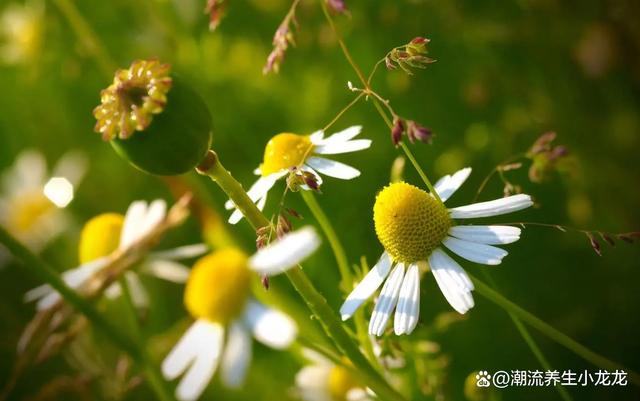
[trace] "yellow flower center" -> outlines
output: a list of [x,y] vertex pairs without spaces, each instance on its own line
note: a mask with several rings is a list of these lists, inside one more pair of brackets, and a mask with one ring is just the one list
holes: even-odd
[[450,218],[446,208],[425,191],[404,182],[390,184],[377,195],[373,210],[376,234],[384,248],[397,262],[411,263],[426,259],[445,237],[451,224]]
[[313,150],[313,144],[308,136],[297,135],[292,133],[282,133],[273,137],[266,145],[263,162],[260,167],[262,176],[266,176],[275,172],[297,166],[303,163]]
[[358,387],[358,383],[349,371],[344,367],[336,365],[332,367],[329,373],[328,382],[327,384],[329,392],[333,400],[338,401],[343,401],[347,399],[347,393],[352,389]]
[[118,248],[125,216],[115,213],[106,213],[97,216],[89,220],[84,226],[81,233],[79,247],[79,260],[81,264],[109,255]]
[[187,309],[193,317],[206,319],[219,323],[226,324],[242,312],[250,290],[251,273],[247,265],[247,256],[242,252],[233,248],[228,248],[208,255],[198,260],[192,270],[185,290],[184,301]]
[[35,191],[11,200],[9,209],[11,213],[7,222],[7,226],[19,233],[25,233],[33,229],[40,219],[55,208],[54,204],[39,191]]

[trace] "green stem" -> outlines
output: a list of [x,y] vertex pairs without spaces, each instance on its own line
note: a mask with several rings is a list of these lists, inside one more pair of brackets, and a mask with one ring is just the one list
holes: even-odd
[[161,401],[171,401],[175,400],[171,393],[166,381],[163,380],[161,373],[158,368],[151,363],[151,358],[146,349],[142,329],[139,323],[138,314],[131,295],[130,288],[124,275],[119,281],[122,289],[122,299],[135,337],[135,341],[142,354],[144,374],[149,385]]
[[[551,366],[540,348],[531,335],[529,331],[519,318],[512,311],[507,311],[507,313],[523,339],[542,367],[546,371],[552,370]],[[563,386],[554,386],[563,400],[568,401],[572,401],[572,397]],[[494,289],[498,287],[486,268],[482,270],[484,276]]]
[[300,192],[303,199],[321,227],[330,244],[336,260],[342,279],[341,288],[346,289],[353,283],[353,278],[348,263],[345,251],[334,229],[326,215],[317,201],[313,193],[304,190]]
[[589,349],[553,327],[534,315],[520,307],[494,290],[486,284],[469,274],[474,284],[477,292],[490,300],[507,311],[510,312],[554,341],[568,349],[599,368],[610,370],[622,370],[627,372],[631,382],[640,386],[640,374],[626,368],[622,365],[607,358]]
[[[333,341],[339,350],[348,358],[357,370],[360,379],[380,397],[384,400],[402,401],[403,397],[387,383],[385,379],[374,369],[343,327],[341,321],[328,304],[326,300],[315,288],[312,283],[300,267],[289,269],[285,274],[293,286],[305,301],[308,307],[318,319],[326,333]],[[227,194],[254,229],[271,225],[269,221],[256,206],[248,196],[242,187],[223,166],[214,151],[210,151],[197,169],[199,173],[207,175]]]
[[437,199],[441,205],[443,202],[432,184],[420,166],[417,161],[408,147],[404,142],[400,142],[401,147],[407,156],[425,184],[429,189],[430,193]]
[[[40,280],[49,284],[71,305],[86,317],[94,326],[105,334],[114,343],[131,356],[133,360],[145,367],[145,372],[153,370],[146,359],[144,349],[128,338],[119,328],[108,321],[87,301],[66,285],[56,272],[47,264],[25,247],[0,225],[0,241],[13,255],[17,259],[21,261],[23,266],[33,275]],[[173,399],[172,397],[166,398],[164,392],[160,392],[153,384],[152,387],[160,399],[168,401]]]

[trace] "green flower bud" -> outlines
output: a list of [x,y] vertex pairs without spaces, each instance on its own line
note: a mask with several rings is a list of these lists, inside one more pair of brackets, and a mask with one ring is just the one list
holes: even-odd
[[211,117],[206,105],[200,96],[178,77],[169,75],[170,67],[155,60],[134,61],[129,69],[116,71],[113,84],[101,92],[101,104],[95,108],[93,114],[97,120],[95,131],[101,133],[104,140],[109,141],[117,153],[139,169],[152,174],[161,175],[175,175],[185,173],[194,168],[202,161],[211,144]]

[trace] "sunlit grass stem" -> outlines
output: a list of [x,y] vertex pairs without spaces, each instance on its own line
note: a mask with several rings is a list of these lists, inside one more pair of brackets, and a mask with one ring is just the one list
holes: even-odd
[[[506,311],[521,336],[545,371],[551,371],[552,369],[550,364],[542,351],[530,333],[527,327],[522,322],[520,318],[510,311]],[[565,401],[572,401],[572,398],[566,389],[562,386],[554,386],[561,398]],[[487,269],[483,269],[482,272],[485,278],[493,288],[497,288],[497,286]]]
[[578,355],[587,361],[602,369],[611,370],[622,370],[627,372],[630,381],[637,385],[640,385],[640,374],[630,370],[622,365],[607,358],[589,349],[548,324],[536,316],[517,305],[499,293],[483,282],[469,274],[474,284],[476,291],[480,294],[509,312],[513,314],[554,341]]
[[[359,378],[383,400],[400,401],[404,399],[396,390],[391,387],[369,362],[344,328],[341,321],[322,294],[318,292],[300,266],[288,270],[285,274],[295,289],[299,293],[322,326],[328,336],[332,339],[339,350],[351,361]],[[270,222],[251,200],[243,188],[223,166],[215,152],[210,151],[198,168],[198,172],[209,176],[229,197],[243,214],[245,218],[254,229],[271,226]]]

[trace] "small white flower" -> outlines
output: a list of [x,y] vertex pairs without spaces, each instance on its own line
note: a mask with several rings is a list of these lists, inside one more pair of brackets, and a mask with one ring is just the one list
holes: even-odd
[[15,3],[10,4],[4,8],[0,16],[0,61],[8,65],[27,64],[33,61],[39,54],[41,47],[44,17],[44,3],[40,0],[31,0],[22,5]]
[[[92,229],[91,221],[86,225],[80,247],[81,266],[62,272],[62,279],[70,287],[77,290],[83,286],[94,274],[107,266],[109,262],[109,254],[116,249],[110,249],[108,243],[112,241],[119,251],[126,249],[151,232],[166,217],[166,203],[162,200],[155,200],[150,203],[143,201],[135,201],[130,205],[124,218],[115,214],[100,215],[93,219],[96,224]],[[157,252],[151,252],[142,262],[138,270],[159,278],[178,283],[185,283],[189,275],[189,269],[176,260],[198,257],[208,251],[206,244],[194,244]],[[36,308],[42,310],[49,308],[61,299],[59,293],[46,283],[25,293],[25,302],[37,301]],[[133,302],[138,308],[146,308],[149,302],[147,293],[143,286],[137,273],[132,270],[125,272],[124,276],[130,288]],[[114,298],[121,294],[121,286],[114,282],[105,292],[107,297]]]
[[333,363],[319,354],[305,348],[304,355],[311,363],[300,370],[296,375],[295,379],[296,389],[303,401],[371,401],[375,399],[366,388],[359,384],[350,371],[343,367]]
[[[247,193],[251,200],[255,202],[261,211],[265,206],[268,192],[278,180],[289,174],[292,168],[298,168],[303,171],[314,175],[318,184],[323,183],[320,174],[340,179],[349,180],[360,176],[360,171],[350,166],[320,156],[348,153],[370,148],[371,140],[365,139],[354,139],[361,131],[362,126],[353,126],[324,138],[324,132],[320,130],[308,136],[286,133],[277,134],[266,144],[263,162],[254,172],[261,176],[251,187]],[[234,203],[230,200],[225,203],[225,207],[230,210],[235,209],[229,219],[230,224],[235,224],[243,218],[242,213],[236,209]],[[309,188],[303,185],[303,189]]]
[[[340,309],[343,320],[349,319],[358,308],[384,283],[375,305],[369,327],[369,333],[378,336],[382,335],[395,309],[394,329],[395,335],[410,334],[416,326],[419,316],[420,294],[420,273],[429,267],[444,296],[453,308],[462,315],[475,305],[471,293],[475,287],[461,266],[444,251],[445,248],[457,255],[472,262],[488,265],[499,265],[508,252],[492,245],[502,245],[512,243],[519,239],[521,231],[518,227],[498,225],[456,225],[453,219],[489,217],[510,213],[530,207],[533,203],[529,195],[521,194],[500,199],[447,209],[431,195],[411,185],[402,182],[389,185],[378,194],[374,208],[375,231],[385,250],[378,262],[349,295]],[[433,186],[444,203],[464,182],[471,172],[471,168],[465,168],[452,175],[446,175]]]
[[[17,156],[13,165],[2,174],[0,184],[0,223],[17,238],[28,246],[33,252],[40,252],[65,229],[70,219],[64,208],[72,201],[74,194],[74,189],[80,182],[85,173],[87,164],[86,159],[82,154],[75,152],[66,153],[58,161],[51,172],[48,172],[46,160],[40,152],[33,150],[25,150]],[[8,259],[2,248],[0,248],[0,266]]]
[[297,334],[297,327],[294,321],[282,312],[269,308],[254,300],[250,294],[251,269],[263,275],[278,274],[298,264],[316,250],[320,239],[312,228],[307,227],[288,234],[281,239],[263,248],[250,258],[237,249],[230,248],[217,251],[200,259],[193,268],[185,289],[185,305],[190,314],[196,319],[163,361],[162,372],[167,379],[171,380],[183,376],[176,389],[176,397],[181,401],[192,401],[200,397],[221,363],[221,380],[227,387],[236,388],[242,385],[251,360],[252,348],[251,336],[262,343],[274,349],[285,349],[294,341]]

